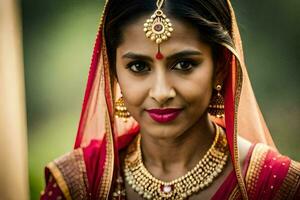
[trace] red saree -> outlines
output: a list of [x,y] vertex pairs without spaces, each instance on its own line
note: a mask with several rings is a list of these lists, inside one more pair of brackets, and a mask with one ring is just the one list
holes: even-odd
[[[103,186],[98,184],[103,175],[99,173],[103,165],[103,159],[99,159],[99,152],[104,152],[100,145],[99,141],[92,141],[88,147],[83,148],[79,148],[70,153],[63,156],[47,166],[46,171],[46,179],[47,185],[44,193],[41,197],[42,200],[55,199],[103,199],[99,197]],[[300,199],[300,164],[286,157],[279,154],[269,147],[263,144],[259,143],[251,146],[244,163],[242,172],[247,189],[248,199]],[[213,200],[224,199],[242,199],[242,195],[239,189],[234,169],[228,176],[211,199]],[[110,194],[110,199],[126,199],[125,189],[123,184],[118,184],[116,179],[112,184],[113,188]],[[121,148],[119,151],[121,151],[131,143],[138,132],[132,132],[132,134],[120,137],[119,143]]]
[[[119,87],[115,79],[111,74],[107,56],[106,45],[103,31],[105,24],[101,22],[94,49],[78,131],[74,149],[71,153],[65,155],[46,166],[45,172],[46,178],[46,187],[41,199],[126,199],[123,182],[121,181],[120,152],[132,144],[134,138],[139,132],[138,124],[131,117],[125,124],[122,120],[114,119],[114,102],[120,95]],[[242,46],[234,13],[229,0],[227,0],[231,12],[232,26],[231,35],[235,44],[235,49],[225,44],[221,44],[231,52],[231,61],[229,65],[229,75],[225,84],[225,120],[211,119],[226,129],[226,134],[233,166],[233,170],[211,199],[300,199],[299,185],[300,181],[300,165],[286,157],[281,155],[270,147],[274,145],[254,96],[244,62]],[[250,148],[243,167],[239,162],[238,134],[253,143],[260,143]],[[104,22],[106,16],[109,11],[110,1],[107,0],[102,19]]]

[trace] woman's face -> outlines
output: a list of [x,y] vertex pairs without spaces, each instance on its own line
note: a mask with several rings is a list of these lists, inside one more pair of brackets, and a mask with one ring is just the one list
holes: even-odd
[[139,124],[143,134],[147,134],[158,139],[177,138],[186,132],[202,119],[207,119],[207,110],[211,96],[213,84],[213,60],[211,47],[199,40],[199,35],[196,29],[190,25],[174,19],[171,19],[174,29],[171,38],[161,44],[161,52],[165,58],[158,60],[155,56],[158,50],[157,44],[146,37],[143,31],[143,25],[148,16],[140,18],[136,21],[123,29],[123,41],[117,49],[116,58],[116,70],[118,79],[127,109]]

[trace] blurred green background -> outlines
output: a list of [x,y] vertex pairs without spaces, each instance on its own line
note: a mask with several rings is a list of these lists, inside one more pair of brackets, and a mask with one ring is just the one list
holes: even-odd
[[[72,149],[76,133],[92,50],[104,1],[98,0],[81,1],[77,0],[57,0],[45,1],[21,0],[22,9],[26,83],[27,100],[29,153],[29,167],[31,199],[37,199],[44,185],[43,169],[47,163],[62,154]],[[263,1],[255,0],[250,1],[242,0],[234,0],[233,4],[237,13],[244,45],[246,60],[250,76],[257,98],[273,137],[281,153],[289,155],[294,159],[300,160],[300,139],[299,135],[300,103],[299,85],[300,85],[299,48],[300,28],[299,24],[300,14],[300,1],[296,0],[279,1],[267,0]]]

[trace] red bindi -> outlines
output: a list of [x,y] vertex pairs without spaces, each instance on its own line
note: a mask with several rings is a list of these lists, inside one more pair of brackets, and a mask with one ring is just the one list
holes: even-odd
[[157,51],[156,58],[156,59],[160,60],[164,58],[163,54],[159,51],[158,53]]

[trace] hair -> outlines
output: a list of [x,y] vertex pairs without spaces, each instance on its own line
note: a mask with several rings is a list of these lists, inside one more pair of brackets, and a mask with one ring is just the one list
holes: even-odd
[[[223,66],[227,64],[228,57],[222,45],[224,43],[234,48],[234,45],[230,35],[231,29],[231,17],[229,8],[226,0],[165,0],[165,2],[162,9],[167,16],[190,24],[198,30],[199,35],[199,39],[211,46],[214,63],[218,63],[221,61]],[[108,10],[105,22],[104,32],[108,51],[108,57],[113,73],[115,73],[116,57],[116,50],[123,40],[122,30],[123,32],[124,27],[134,22],[135,19],[148,14],[150,16],[156,9],[156,0],[111,0],[108,4]],[[215,72],[221,70],[226,73],[224,70],[225,67],[221,67],[224,69],[215,69]]]

